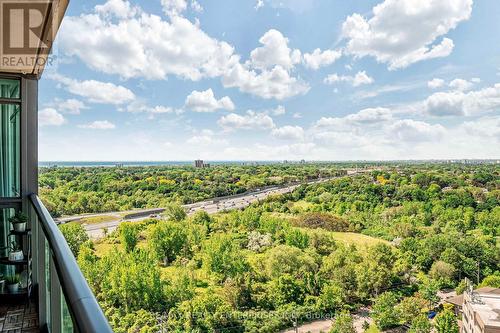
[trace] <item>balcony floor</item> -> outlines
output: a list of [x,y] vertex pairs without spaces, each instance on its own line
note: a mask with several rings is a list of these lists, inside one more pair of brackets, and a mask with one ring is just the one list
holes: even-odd
[[31,301],[31,302],[25,304],[9,305],[0,304],[0,333],[39,333],[37,308],[35,303]]

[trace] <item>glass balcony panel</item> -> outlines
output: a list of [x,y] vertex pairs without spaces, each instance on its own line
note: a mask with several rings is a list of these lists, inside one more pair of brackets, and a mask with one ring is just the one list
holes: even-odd
[[13,104],[0,104],[0,197],[20,197],[20,106]]
[[73,333],[74,331],[72,318],[69,311],[65,298],[61,289],[61,329],[62,333]]
[[20,82],[19,80],[7,79],[0,79],[0,98],[11,99],[20,99]]
[[[10,230],[10,222],[8,221],[10,217],[14,216],[15,212],[15,208],[2,208],[0,211],[0,257],[7,257],[9,252],[10,246],[12,243],[12,238],[9,234]],[[0,265],[0,277],[4,277],[9,276],[16,274],[15,266],[7,265]],[[7,292],[0,289],[0,293]]]
[[45,297],[45,304],[46,314],[45,312],[46,317],[47,329],[51,330],[51,281],[50,258],[50,250],[48,242],[44,236],[45,249],[44,258],[44,265],[45,291],[44,289]]

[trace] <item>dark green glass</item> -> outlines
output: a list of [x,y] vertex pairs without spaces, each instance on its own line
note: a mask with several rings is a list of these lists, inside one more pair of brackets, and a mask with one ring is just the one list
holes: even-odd
[[12,104],[0,104],[0,197],[20,197],[20,106]]
[[20,82],[19,80],[7,79],[0,79],[0,98],[11,99],[20,99]]

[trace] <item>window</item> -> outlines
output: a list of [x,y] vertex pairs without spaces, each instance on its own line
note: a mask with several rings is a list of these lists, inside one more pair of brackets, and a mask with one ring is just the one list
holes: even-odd
[[[0,197],[20,197],[20,117],[21,109],[19,101],[20,95],[20,81],[16,80],[12,80],[0,79],[0,96],[1,100],[0,109]],[[12,103],[8,102],[12,99]]]
[[9,79],[0,79],[0,98],[9,99],[20,99],[20,84],[19,80]]
[[[14,202],[10,202],[7,198],[19,198],[21,194],[20,177],[20,124],[21,114],[20,87],[21,85],[19,80],[11,79],[4,79],[0,78],[0,198],[4,199],[0,208],[0,257],[6,257],[8,253],[9,248],[12,244],[9,234],[11,227],[8,219],[14,215],[16,210],[20,208],[18,204]],[[7,274],[7,269],[11,268],[0,265],[0,274]]]

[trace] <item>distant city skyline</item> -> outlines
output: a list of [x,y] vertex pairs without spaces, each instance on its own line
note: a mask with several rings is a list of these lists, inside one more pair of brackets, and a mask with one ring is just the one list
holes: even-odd
[[133,1],[115,0],[72,0],[54,47],[55,66],[49,66],[40,83],[39,121],[40,161],[182,161],[309,160],[332,161],[355,160],[500,159],[500,42],[500,2],[493,0],[432,0],[425,2],[385,0],[352,2],[341,1],[253,0],[230,1],[176,0]]

